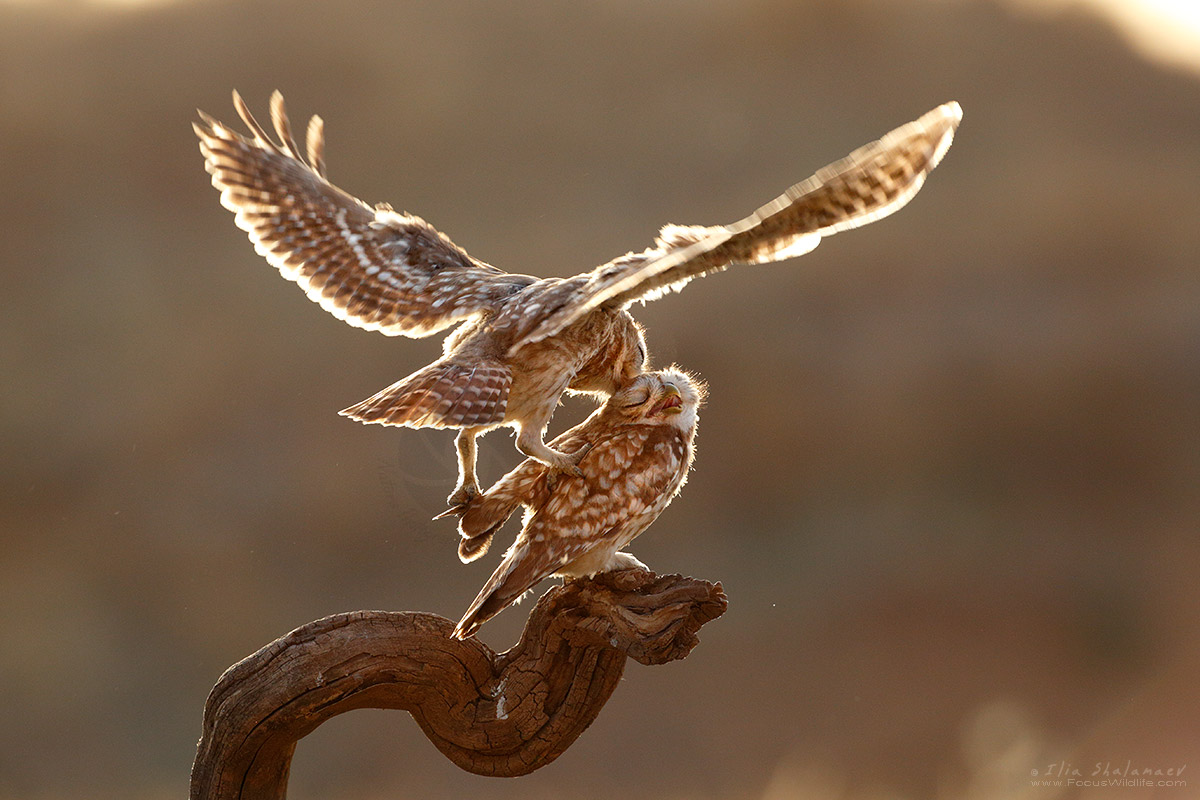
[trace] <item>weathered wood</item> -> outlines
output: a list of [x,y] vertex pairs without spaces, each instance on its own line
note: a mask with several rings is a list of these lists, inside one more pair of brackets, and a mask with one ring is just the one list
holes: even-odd
[[530,773],[562,754],[594,719],[617,685],[627,656],[645,664],[660,664],[685,657],[698,642],[699,627],[722,614],[728,604],[721,586],[677,575],[660,576],[641,570],[628,570],[570,582],[547,592],[532,611],[518,645],[499,655],[474,638],[463,642],[450,637],[455,623],[438,615],[420,612],[359,611],[335,615],[306,624],[229,668],[213,688],[205,706],[203,732],[192,771],[191,800],[262,800],[284,798],[291,759],[297,741],[331,717],[359,707],[408,710],[434,745],[460,768],[482,775],[515,776]]

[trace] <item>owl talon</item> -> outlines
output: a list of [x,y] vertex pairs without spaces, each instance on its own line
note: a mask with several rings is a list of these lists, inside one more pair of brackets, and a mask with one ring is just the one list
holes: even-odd
[[447,501],[448,508],[433,518],[435,520],[451,516],[461,517],[468,509],[473,501],[479,497],[480,493],[477,485],[465,484],[459,486],[448,496]]
[[570,455],[575,469],[575,473],[580,477],[584,476],[578,465],[583,459],[594,447],[594,443],[588,442],[577,451]]
[[547,491],[553,492],[557,484],[560,475],[565,474],[579,478],[584,478],[585,474],[579,464],[582,460],[593,447],[593,443],[585,443],[580,449],[570,453],[558,453],[559,459],[552,463],[548,464],[549,468],[546,473],[546,485]]

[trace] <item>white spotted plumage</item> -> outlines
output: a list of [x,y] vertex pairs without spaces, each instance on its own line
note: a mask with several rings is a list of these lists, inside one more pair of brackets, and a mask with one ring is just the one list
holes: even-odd
[[685,484],[692,463],[702,386],[680,370],[672,369],[642,374],[583,422],[552,442],[566,452],[585,453],[579,463],[581,474],[552,476],[546,466],[530,458],[468,504],[460,519],[462,561],[474,561],[486,552],[493,536],[519,505],[526,508],[522,531],[457,627],[455,635],[465,638],[543,579],[553,574],[576,577],[642,564],[622,550],[660,515]]

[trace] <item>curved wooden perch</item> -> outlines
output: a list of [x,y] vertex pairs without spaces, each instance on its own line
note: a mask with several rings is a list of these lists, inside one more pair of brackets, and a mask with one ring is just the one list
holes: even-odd
[[518,645],[499,655],[477,640],[452,640],[453,621],[431,613],[363,611],[339,614],[306,624],[229,668],[211,691],[205,707],[203,731],[191,777],[191,800],[260,800],[284,798],[295,743],[332,716],[357,708],[407,709],[433,744],[459,767],[484,776],[519,776],[548,764],[567,749],[597,715],[619,682],[627,656],[649,666],[684,658],[698,642],[699,627],[722,614],[728,603],[720,585],[675,575],[660,576],[641,570],[627,570],[570,582],[545,593],[530,615]]

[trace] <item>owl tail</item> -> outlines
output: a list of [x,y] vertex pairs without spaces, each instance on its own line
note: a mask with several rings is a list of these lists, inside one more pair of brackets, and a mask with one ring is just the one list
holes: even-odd
[[469,536],[464,535],[458,546],[459,559],[464,563],[469,563],[485,555],[489,548],[495,533],[495,528],[488,530],[481,534]]
[[371,397],[338,413],[361,422],[417,428],[463,428],[496,426],[504,421],[512,377],[509,369],[501,364],[492,362],[466,365],[439,360],[390,386]]
[[520,599],[531,589],[544,579],[552,575],[561,565],[560,561],[554,560],[546,551],[531,553],[526,543],[518,540],[506,554],[504,559],[489,579],[457,625],[453,635],[459,639],[465,639],[475,634],[484,623]]
[[514,493],[498,492],[493,489],[470,502],[460,518],[459,525],[459,532],[462,538],[458,549],[460,560],[465,564],[477,559],[486,553],[497,530],[502,527],[521,504],[522,498]]
[[485,622],[495,616],[519,597],[522,593],[515,595],[503,595],[494,590],[485,595],[481,594],[475,601],[457,625],[453,634],[457,639],[465,639],[474,635]]

